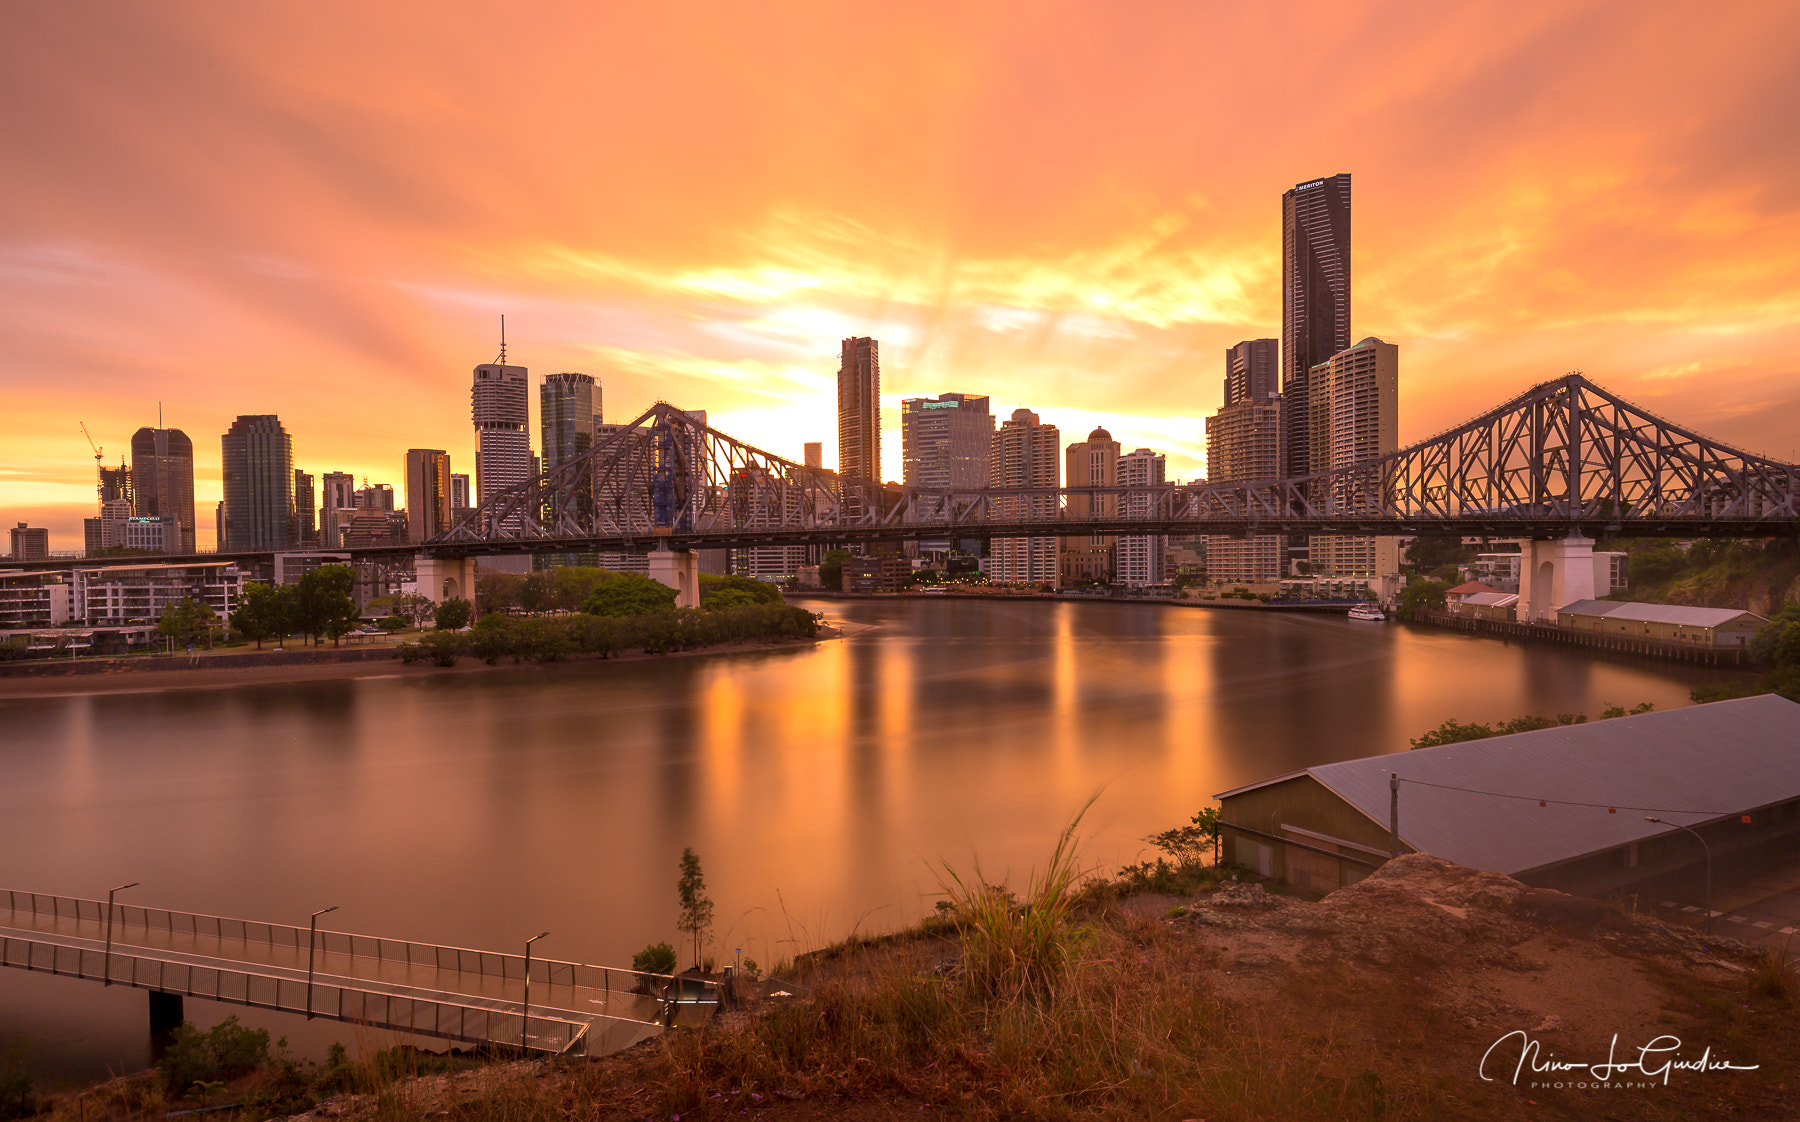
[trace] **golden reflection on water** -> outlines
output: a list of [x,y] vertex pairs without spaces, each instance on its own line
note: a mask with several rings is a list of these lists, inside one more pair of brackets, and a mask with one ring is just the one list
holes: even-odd
[[[0,775],[9,811],[0,820],[0,879],[9,887],[91,896],[133,879],[138,903],[293,922],[334,903],[343,929],[501,949],[547,927],[546,956],[622,964],[647,943],[674,938],[676,857],[690,844],[701,854],[719,918],[713,956],[775,962],[851,931],[894,927],[930,910],[940,858],[1020,881],[1082,801],[1103,791],[1086,824],[1088,862],[1105,867],[1146,856],[1145,836],[1185,822],[1219,790],[1315,763],[1393,750],[1445,719],[1501,720],[1527,713],[1596,712],[1606,703],[1678,706],[1710,672],[1307,615],[1190,610],[1151,605],[916,600],[812,605],[868,629],[813,647],[749,653],[179,692],[0,701]],[[0,994],[0,1032],[43,1011]]]

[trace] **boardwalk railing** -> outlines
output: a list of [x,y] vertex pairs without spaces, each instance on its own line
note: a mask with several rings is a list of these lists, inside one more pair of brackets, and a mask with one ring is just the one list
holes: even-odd
[[[525,978],[524,955],[427,943],[321,929],[315,935],[319,954],[341,954],[382,962],[420,966],[502,980]],[[114,903],[113,926],[118,933],[132,928],[307,950],[309,929],[291,925]],[[684,1001],[717,1001],[717,984],[709,981],[533,957],[529,964],[533,982],[636,994],[682,992]],[[7,905],[12,911],[105,924],[106,901],[6,890]]]
[[309,1009],[307,980],[245,969],[209,967],[142,956],[115,948],[109,956],[102,950],[64,946],[31,939],[0,937],[0,966],[98,980],[225,1003],[328,1018],[361,1025],[476,1044],[498,1044],[561,1054],[580,1054],[585,1051],[590,1023],[534,1013],[526,1021],[520,1014],[436,999],[372,992],[321,979],[313,982]]

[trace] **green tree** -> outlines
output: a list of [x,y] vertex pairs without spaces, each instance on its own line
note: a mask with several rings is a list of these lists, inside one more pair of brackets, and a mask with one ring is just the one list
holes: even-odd
[[237,606],[229,616],[231,627],[244,637],[254,640],[259,650],[265,639],[278,639],[288,634],[293,626],[294,599],[292,586],[254,583],[246,585]]
[[676,952],[668,942],[659,942],[648,946],[633,956],[632,965],[633,970],[645,973],[666,975],[673,974],[678,964]]
[[1407,548],[1405,560],[1414,573],[1430,573],[1447,566],[1453,567],[1459,563],[1473,560],[1475,551],[1463,546],[1460,535],[1448,534],[1425,534],[1414,538]]
[[1433,580],[1411,580],[1401,595],[1398,611],[1402,618],[1411,619],[1424,611],[1441,612],[1445,607],[1445,594],[1450,586],[1446,582]]
[[385,608],[393,615],[404,619],[409,627],[423,627],[434,618],[437,606],[429,597],[413,593],[404,593],[372,602],[370,608]]
[[698,580],[702,608],[709,611],[722,607],[762,603],[778,604],[786,602],[779,589],[767,582],[741,576],[702,574]]
[[521,609],[529,614],[553,610],[558,607],[556,580],[554,570],[536,570],[524,577],[521,583],[519,595]]
[[210,642],[218,626],[218,617],[210,605],[190,597],[185,597],[182,601],[168,605],[159,621],[158,629],[161,634],[170,637],[186,647],[202,641]]
[[555,594],[555,607],[567,611],[580,611],[587,600],[599,586],[616,574],[602,568],[585,566],[563,566],[554,570]]
[[582,606],[583,611],[590,614],[617,618],[670,610],[674,607],[678,594],[676,590],[646,577],[634,574],[617,574],[598,586]]
[[705,884],[700,860],[691,847],[686,847],[680,861],[680,875],[677,887],[682,910],[677,924],[678,930],[692,937],[695,967],[700,966],[700,950],[713,922],[714,904],[705,893]]
[[468,625],[473,616],[473,606],[468,600],[460,598],[451,598],[435,606],[434,625],[437,630],[454,631]]
[[357,618],[356,606],[352,597],[355,581],[354,569],[344,565],[326,565],[304,573],[294,588],[294,626],[316,643],[327,636],[335,642],[351,629]]
[[478,617],[497,612],[507,612],[520,609],[525,578],[519,575],[504,573],[479,573],[476,582],[475,613]]
[[853,556],[846,550],[831,550],[826,553],[819,566],[819,576],[822,589],[842,591],[842,583],[843,565]]

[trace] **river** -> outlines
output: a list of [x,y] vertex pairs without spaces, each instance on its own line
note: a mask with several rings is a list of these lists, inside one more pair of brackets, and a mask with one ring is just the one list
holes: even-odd
[[[713,954],[728,963],[738,950],[766,966],[846,935],[901,926],[931,909],[939,861],[1022,880],[1075,810],[1099,793],[1082,829],[1086,862],[1105,867],[1151,855],[1144,836],[1185,822],[1219,790],[1313,764],[1397,750],[1447,718],[1495,722],[1527,713],[1598,712],[1605,704],[1685,706],[1691,686],[1721,673],[1311,614],[1185,609],[1149,604],[912,600],[816,603],[847,635],[809,648],[464,673],[0,701],[0,882],[15,889],[103,898],[112,885],[141,880],[124,898],[146,905],[304,924],[313,910],[337,904],[333,928],[506,951],[548,928],[540,955],[619,966],[650,941],[675,941],[677,859],[685,845],[699,852],[717,909]],[[0,1067],[8,1048],[45,1083],[135,1069],[148,1062],[143,992],[0,969]],[[234,1011],[313,1054],[355,1030],[189,1001],[189,1018],[206,1023]]]

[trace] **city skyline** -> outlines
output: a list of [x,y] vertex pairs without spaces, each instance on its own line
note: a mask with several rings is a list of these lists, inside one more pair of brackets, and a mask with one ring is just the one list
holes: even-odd
[[[900,399],[957,390],[991,396],[996,417],[1024,404],[1075,432],[1102,424],[1128,444],[1165,450],[1171,479],[1198,475],[1203,418],[1219,406],[1218,349],[1279,333],[1280,220],[1272,195],[1326,168],[1357,176],[1357,337],[1376,335],[1406,350],[1401,443],[1418,439],[1530,384],[1574,368],[1645,406],[1750,449],[1792,459],[1800,231],[1787,146],[1766,143],[1794,66],[1794,13],[1772,7],[1693,27],[1672,8],[1643,5],[1622,25],[1581,4],[1447,12],[1408,7],[1302,13],[1320,57],[1378,55],[1392,65],[1350,100],[1317,68],[1274,90],[1241,72],[1278,34],[1258,13],[1147,8],[1129,21],[1058,9],[1022,40],[1001,15],[939,23],[929,13],[898,16],[870,62],[921,96],[837,107],[795,98],[782,72],[867,17],[720,19],[701,54],[734,43],[730,68],[700,63],[692,41],[645,13],[622,54],[601,26],[573,15],[553,37],[519,26],[496,30],[509,50],[553,64],[499,85],[461,65],[467,46],[446,28],[412,48],[403,14],[342,10],[351,37],[278,12],[125,14],[104,27],[48,10],[23,31],[34,49],[7,77],[10,104],[32,107],[0,124],[20,167],[0,240],[0,318],[14,343],[1,381],[13,406],[0,437],[0,513],[75,543],[94,507],[81,420],[113,454],[156,415],[205,444],[240,412],[282,415],[306,469],[393,479],[406,446],[445,447],[457,465],[475,464],[460,388],[506,311],[524,365],[598,376],[626,419],[657,399],[708,406],[723,429],[798,459],[782,436],[799,430],[835,449],[828,385],[839,339],[864,334],[883,340],[883,429],[896,433]],[[696,114],[739,102],[744,121],[706,154],[665,142]],[[206,161],[132,141],[139,112],[155,112]],[[220,468],[202,458],[195,483],[199,542],[209,541]],[[1244,48],[1202,75],[1187,64],[1193,41],[1231,41]],[[407,432],[392,433],[394,408],[342,410],[374,387],[402,402]],[[507,177],[474,176],[473,153],[507,153]],[[554,64],[599,48],[605,64],[579,69]],[[899,479],[898,441],[888,441],[881,475]],[[620,130],[615,147],[587,144],[597,130]],[[733,167],[725,187],[700,167]]]

